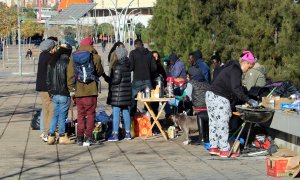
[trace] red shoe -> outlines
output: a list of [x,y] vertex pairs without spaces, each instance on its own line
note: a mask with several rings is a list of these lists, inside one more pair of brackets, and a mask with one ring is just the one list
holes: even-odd
[[212,155],[219,155],[220,153],[220,149],[218,148],[210,148],[209,153]]
[[[220,151],[220,152],[219,156],[222,157],[228,157],[228,156],[230,153],[229,149],[228,151]],[[238,153],[232,153],[230,157],[238,157],[241,155]]]

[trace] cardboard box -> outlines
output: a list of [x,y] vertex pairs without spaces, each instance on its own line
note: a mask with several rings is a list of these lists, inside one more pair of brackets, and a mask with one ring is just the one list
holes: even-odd
[[267,174],[268,176],[277,177],[286,177],[290,176],[292,177],[296,177],[299,175],[300,169],[300,156],[296,156],[292,157],[267,157],[266,162],[267,170]]
[[[295,101],[292,99],[286,98],[276,97],[272,97],[274,98],[275,110],[279,110],[281,107],[281,103],[292,103]],[[266,97],[262,97],[262,105],[267,108],[270,108],[270,98]]]

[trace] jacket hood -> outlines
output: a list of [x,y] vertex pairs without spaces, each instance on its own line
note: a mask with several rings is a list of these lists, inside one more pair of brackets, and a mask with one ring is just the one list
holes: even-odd
[[143,54],[148,54],[150,52],[147,48],[141,47],[137,47],[136,50]]
[[225,65],[224,63],[224,68],[225,68],[234,64],[239,65],[237,66],[241,66],[239,64],[239,62],[232,60],[228,61]]
[[258,63],[255,63],[254,67],[251,69],[259,71],[263,74],[266,74],[266,71],[264,66]]

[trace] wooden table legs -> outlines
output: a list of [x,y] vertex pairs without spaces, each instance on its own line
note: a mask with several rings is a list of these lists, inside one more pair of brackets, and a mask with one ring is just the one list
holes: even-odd
[[[165,106],[167,102],[163,102],[163,103],[157,115],[158,116],[156,116],[151,107],[150,104],[147,104],[151,102],[144,102],[144,104],[148,110],[154,121],[152,124],[151,129],[153,128],[155,124],[156,124],[163,136],[166,141],[168,140],[168,139],[165,133],[162,128],[160,122],[159,124],[159,120],[158,120],[161,114],[164,109]],[[148,137],[149,133],[146,134],[148,135],[144,138],[146,139]]]

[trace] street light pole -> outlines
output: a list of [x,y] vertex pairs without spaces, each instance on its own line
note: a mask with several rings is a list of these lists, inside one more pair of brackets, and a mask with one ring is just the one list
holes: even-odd
[[20,10],[20,0],[17,0],[17,18],[18,22],[17,27],[18,25],[17,29],[18,27],[18,52],[19,68],[19,75],[22,76],[22,60],[21,45],[21,35],[20,22],[20,18],[19,14]]

